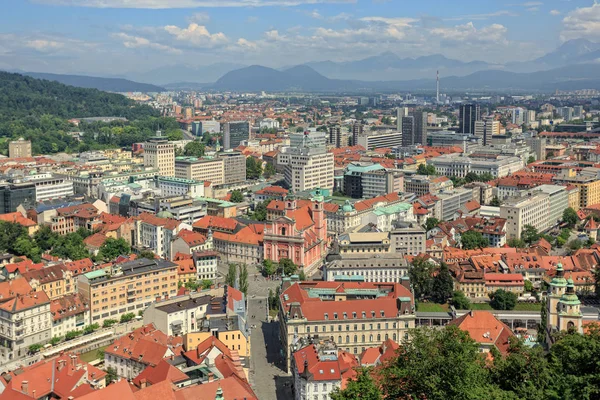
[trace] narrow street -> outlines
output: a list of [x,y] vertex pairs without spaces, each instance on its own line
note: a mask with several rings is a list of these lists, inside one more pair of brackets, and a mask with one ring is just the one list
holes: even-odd
[[256,326],[251,332],[251,362],[250,381],[255,392],[259,399],[271,400],[272,399],[291,399],[293,396],[291,385],[292,379],[286,372],[282,370],[283,365],[281,355],[281,349],[278,330],[279,328],[278,322],[267,322],[267,298],[257,298],[249,300],[249,321],[250,326]]

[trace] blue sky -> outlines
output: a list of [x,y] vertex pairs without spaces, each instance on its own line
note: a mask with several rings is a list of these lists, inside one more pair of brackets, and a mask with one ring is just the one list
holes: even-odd
[[585,38],[600,43],[600,5],[591,0],[504,1],[500,0],[162,0],[6,0],[0,18],[0,68],[47,72],[116,75],[174,64],[205,65],[220,62],[278,66],[325,60],[341,61],[359,59],[389,51],[405,57],[414,57],[439,53],[451,58],[499,63],[530,60],[544,54],[570,39]]

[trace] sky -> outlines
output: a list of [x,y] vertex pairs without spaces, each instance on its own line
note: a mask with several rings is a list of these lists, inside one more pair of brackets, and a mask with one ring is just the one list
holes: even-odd
[[209,65],[214,63],[259,64],[274,67],[326,60],[339,61],[356,60],[391,51],[403,58],[437,54],[465,61],[480,60],[501,64],[513,61],[528,61],[553,50],[568,40],[582,38],[600,43],[600,4],[592,0],[548,0],[540,1],[490,0],[0,0],[4,3],[0,17],[0,69],[61,73],[75,73],[103,76],[117,76],[169,65]]

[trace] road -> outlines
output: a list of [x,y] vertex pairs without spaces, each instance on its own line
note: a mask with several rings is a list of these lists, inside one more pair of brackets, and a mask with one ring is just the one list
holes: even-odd
[[279,327],[276,321],[268,322],[267,305],[267,297],[261,298],[257,297],[249,300],[249,322],[250,326],[256,326],[251,332],[251,359],[250,382],[258,398],[269,400],[293,398],[293,394],[291,385],[292,379],[286,372],[282,370],[283,366],[279,336]]
[[[281,282],[277,280],[268,280],[261,275],[259,269],[255,266],[248,266],[249,277],[248,300],[248,324],[251,328],[251,337],[250,382],[258,398],[264,400],[293,398],[291,383],[293,378],[283,370],[284,366],[282,361],[279,334],[279,325],[277,321],[269,321],[267,307],[267,303],[269,288],[274,292]],[[222,262],[218,267],[219,276],[218,281],[223,282],[228,270],[228,264]]]

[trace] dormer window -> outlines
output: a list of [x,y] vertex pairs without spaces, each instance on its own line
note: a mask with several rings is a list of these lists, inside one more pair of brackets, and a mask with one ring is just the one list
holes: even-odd
[[380,314],[382,318],[383,316],[384,318],[385,314],[384,310],[380,310]]
[[327,320],[329,319],[328,313],[324,313],[324,319]]
[[338,314],[336,313],[338,312],[334,313],[334,319],[338,319]]
[[371,317],[374,318],[375,316],[375,311],[371,311]]
[[366,318],[366,313],[364,310],[362,313],[362,318]]
[[345,312],[343,312],[343,319],[347,319],[347,313]]
[[356,319],[357,317],[357,316],[356,312],[351,313],[353,314],[353,319]]

